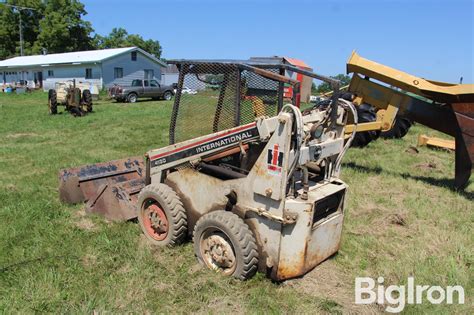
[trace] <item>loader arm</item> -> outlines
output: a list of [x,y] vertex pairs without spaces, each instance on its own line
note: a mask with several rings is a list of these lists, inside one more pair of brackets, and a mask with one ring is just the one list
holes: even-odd
[[[414,121],[454,137],[456,142],[455,173],[454,187],[463,189],[468,183],[471,174],[474,157],[474,84],[452,84],[423,79],[363,58],[353,52],[347,63],[347,73],[353,72],[354,74],[349,87],[349,91],[355,94],[355,103],[368,103],[379,110],[376,122],[357,125],[357,131],[376,130],[389,130],[393,125],[397,112]],[[391,86],[389,87],[381,84],[369,79],[373,79]],[[346,132],[353,130],[354,126],[348,126]]]

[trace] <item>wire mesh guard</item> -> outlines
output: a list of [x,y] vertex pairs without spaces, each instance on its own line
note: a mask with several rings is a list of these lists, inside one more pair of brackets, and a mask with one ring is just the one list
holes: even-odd
[[[172,144],[252,122],[259,116],[273,116],[277,115],[281,98],[283,97],[283,84],[278,81],[264,77],[237,64],[221,63],[185,63],[179,64],[180,72],[178,86],[170,128],[170,143]],[[279,69],[275,66],[275,69],[265,69],[278,74]]]

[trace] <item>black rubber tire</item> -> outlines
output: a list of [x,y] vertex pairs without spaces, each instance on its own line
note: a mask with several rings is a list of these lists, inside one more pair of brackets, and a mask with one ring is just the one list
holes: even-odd
[[[184,242],[187,236],[187,232],[188,228],[187,223],[187,214],[179,197],[172,188],[165,184],[160,183],[158,184],[151,184],[142,189],[138,197],[138,218],[142,231],[150,242],[155,245],[172,247],[180,244]],[[145,210],[149,203],[157,202],[166,215],[169,225],[168,234],[164,240],[158,241],[149,235],[144,224],[144,218]]]
[[[357,132],[351,144],[352,147],[357,147],[361,148],[367,146],[371,142],[378,139],[380,135],[380,130],[373,130],[371,131]],[[372,122],[376,121],[376,113],[374,107],[368,104],[360,104],[362,105],[356,106],[357,110],[358,118],[358,123]]]
[[167,101],[170,101],[172,99],[173,93],[170,91],[165,91],[163,95],[163,99]]
[[53,115],[57,114],[57,94],[55,90],[54,89],[50,89],[48,92],[48,104],[49,112],[52,116]]
[[245,222],[238,216],[234,213],[222,210],[218,210],[203,215],[197,222],[194,229],[193,237],[195,254],[201,264],[206,265],[201,253],[201,239],[203,235],[209,228],[225,234],[230,241],[232,245],[236,261],[236,266],[234,271],[230,275],[241,280],[245,280],[250,278],[256,273],[258,266],[258,251],[254,235]]
[[135,93],[132,93],[128,94],[127,98],[127,102],[130,103],[135,103],[137,101],[138,97],[139,96]]
[[93,108],[92,95],[90,91],[91,90],[85,89],[82,93],[83,103],[86,107],[86,109],[88,113],[92,112]]
[[413,123],[412,122],[411,120],[405,117],[396,115],[394,124],[391,129],[387,131],[381,132],[380,136],[383,138],[388,139],[399,139],[404,137],[408,132]]

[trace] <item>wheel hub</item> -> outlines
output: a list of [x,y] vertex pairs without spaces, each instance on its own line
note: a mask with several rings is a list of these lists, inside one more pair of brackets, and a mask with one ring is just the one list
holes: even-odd
[[157,240],[164,240],[168,234],[169,224],[165,212],[156,204],[151,204],[145,209],[144,222],[145,227],[147,231],[150,236]]
[[224,269],[224,271],[232,271],[235,266],[235,255],[233,251],[232,247],[228,240],[224,237],[220,235],[213,235],[203,240],[204,250],[204,256],[208,265],[209,265],[215,269]]

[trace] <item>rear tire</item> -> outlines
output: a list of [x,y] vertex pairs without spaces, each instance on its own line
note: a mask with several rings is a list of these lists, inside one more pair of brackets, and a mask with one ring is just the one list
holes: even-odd
[[147,186],[139,193],[138,200],[138,217],[141,228],[146,237],[152,244],[160,246],[167,246],[171,247],[182,243],[186,239],[187,233],[187,215],[178,195],[167,185],[161,184],[152,184]]
[[85,89],[82,94],[83,102],[84,105],[86,105],[86,109],[88,113],[92,112],[93,108],[92,96],[90,90],[86,89]]
[[[361,148],[367,146],[371,142],[379,138],[380,134],[380,130],[370,130],[372,131],[357,132],[351,144],[352,147],[359,147]],[[367,104],[363,104],[356,106],[358,117],[358,123],[372,122],[376,121],[376,113],[374,109],[371,105]]]
[[48,92],[48,104],[49,112],[52,116],[53,115],[57,114],[57,94],[55,90],[51,89]]
[[130,93],[127,97],[127,102],[131,103],[135,103],[136,102],[138,97],[136,93]]
[[387,131],[381,132],[380,136],[383,138],[390,139],[397,139],[402,138],[407,134],[409,130],[412,125],[412,121],[405,117],[396,115],[394,124],[391,129]]
[[235,214],[227,211],[220,210],[208,213],[204,215],[197,221],[194,231],[194,245],[195,253],[200,263],[206,265],[208,268],[219,271],[227,275],[243,280],[249,279],[256,273],[258,264],[258,252],[255,238],[252,232],[242,219]]

